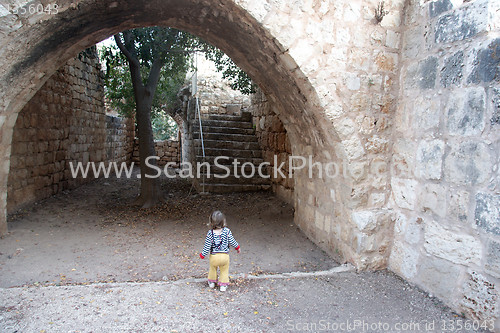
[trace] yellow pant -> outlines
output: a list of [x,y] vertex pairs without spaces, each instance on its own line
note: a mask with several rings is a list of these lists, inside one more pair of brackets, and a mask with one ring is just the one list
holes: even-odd
[[[225,253],[217,253],[209,255],[209,266],[208,281],[216,283],[218,282],[219,286],[229,285],[229,262],[230,264],[229,254]],[[220,271],[219,279],[217,279],[217,267]]]

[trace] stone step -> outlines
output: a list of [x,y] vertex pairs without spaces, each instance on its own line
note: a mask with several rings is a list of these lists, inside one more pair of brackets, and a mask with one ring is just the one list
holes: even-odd
[[[261,158],[255,157],[237,157],[239,158],[230,157],[228,158],[222,158],[218,160],[218,164],[221,165],[231,165],[235,159],[238,161],[238,165],[240,166],[243,164],[248,162],[254,164],[256,167],[265,161]],[[197,162],[201,163],[203,161],[207,162],[212,165],[214,165],[214,161],[217,156],[206,156],[204,161],[202,157],[201,155],[197,155],[196,158]]]
[[[259,175],[259,165],[264,162],[252,122],[252,115],[248,112],[242,112],[241,116],[229,115],[208,115],[202,122],[204,144],[206,158],[202,157],[201,143],[199,129],[199,123],[193,121],[193,135],[196,154],[196,159],[198,163],[206,162],[210,164],[210,178],[203,179],[203,175],[194,181],[198,191],[203,191],[203,182],[205,185],[204,192],[219,193],[268,190],[271,186],[270,178],[264,178]],[[269,167],[262,167],[261,174],[268,175]],[[214,174],[224,175],[224,178],[216,178]],[[215,166],[214,161],[218,157],[219,166]],[[201,169],[208,177],[206,168]],[[235,169],[234,161],[238,162]],[[254,174],[251,178],[245,177]],[[242,168],[243,163],[247,165]],[[227,157],[222,159],[219,157]]]
[[[254,166],[247,164],[243,167],[243,163],[237,164],[237,171],[239,176],[243,173],[246,175],[251,175],[253,169],[254,174],[259,177],[259,171],[258,169],[259,165],[252,164]],[[210,164],[210,174],[227,175],[228,170],[223,168],[219,166],[215,166],[214,164]],[[265,165],[261,167],[260,173],[265,176],[270,175],[270,168]],[[229,169],[229,174],[232,175],[234,174],[234,166],[221,163],[218,163],[224,167]],[[205,173],[206,167],[201,168],[201,173]]]
[[[257,143],[258,141],[257,137],[255,135],[245,134],[238,134],[216,133],[205,133],[204,131],[203,136],[204,141],[210,140],[219,141],[228,141],[249,142],[253,142]],[[200,133],[197,132],[193,133],[193,138],[196,140],[200,139],[199,138],[199,134]]]
[[244,184],[263,185],[267,185],[271,184],[270,179],[268,178],[263,178],[258,175],[250,178],[244,177],[239,173],[238,174],[239,177],[235,177],[234,175],[230,175],[226,177],[222,178],[218,178],[214,177],[214,174],[210,174],[210,178],[208,178],[206,174],[204,179],[202,173],[197,181],[201,184],[203,181],[207,184]]
[[[209,148],[205,147],[205,156],[215,156],[213,157],[222,156],[226,156],[234,158],[258,158],[262,157],[262,151],[258,149],[254,150],[235,149],[213,148]],[[200,146],[196,147],[196,151],[200,156],[202,151]]]
[[[230,120],[232,121],[224,120],[220,120],[202,119],[202,126],[205,127],[205,126],[210,127],[223,127],[236,128],[240,128],[253,129],[253,125],[251,122]],[[199,128],[199,124],[196,120],[192,125]]]
[[[240,141],[218,140],[205,140],[205,138],[203,142],[205,148],[231,149],[242,150],[259,150],[260,148],[258,142],[244,142]],[[195,138],[195,147],[201,147],[201,140]]]
[[[251,128],[244,128],[230,127],[212,126],[208,126],[202,125],[203,135],[211,133],[234,134],[253,135],[254,131],[253,127]],[[194,126],[193,134],[195,134],[199,133],[199,128],[197,125],[195,128]]]
[[[252,116],[251,112],[247,112],[245,111],[240,114],[242,115],[230,115],[216,114],[212,114],[208,115],[208,120],[209,119],[211,120],[215,120],[236,121],[240,121],[251,122],[252,120]],[[207,119],[207,118],[202,118],[202,122],[205,119]]]
[[[223,193],[240,192],[261,191],[265,191],[271,189],[271,185],[244,184],[243,184],[205,184],[204,188],[205,192],[214,193]],[[197,189],[200,193],[202,190],[202,185],[201,183],[197,185]]]

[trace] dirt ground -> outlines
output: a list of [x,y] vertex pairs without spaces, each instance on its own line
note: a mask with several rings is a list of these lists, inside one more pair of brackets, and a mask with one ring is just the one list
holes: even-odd
[[[9,217],[10,234],[0,240],[0,332],[216,332],[318,332],[322,331],[367,332],[484,332],[482,329],[455,329],[460,325],[478,325],[454,313],[439,301],[387,271],[358,273],[337,263],[305,237],[293,223],[293,208],[268,193],[255,193],[202,196],[194,194],[189,183],[178,180],[164,180],[163,188],[168,195],[164,205],[153,209],[140,209],[129,204],[137,194],[138,180],[101,179],[74,190],[66,192],[38,203]],[[229,225],[242,248],[242,254],[231,253],[232,284],[225,294],[206,285],[207,260],[199,259],[207,229],[205,224],[210,213],[216,208],[226,213]],[[495,330],[491,323],[484,323],[488,329]]]
[[307,239],[293,223],[293,208],[266,192],[200,196],[191,187],[190,183],[181,179],[162,179],[162,186],[168,198],[163,205],[152,209],[142,209],[130,205],[138,192],[139,183],[136,177],[129,179],[100,179],[77,189],[52,197],[9,217],[9,235],[0,241],[0,287],[46,284],[76,284],[100,282],[153,281],[206,276],[208,261],[199,259],[207,229],[206,223],[211,212],[218,209],[226,214],[229,227],[242,248],[241,254],[231,251],[230,274],[243,273],[308,271],[328,269],[337,265],[331,258]]

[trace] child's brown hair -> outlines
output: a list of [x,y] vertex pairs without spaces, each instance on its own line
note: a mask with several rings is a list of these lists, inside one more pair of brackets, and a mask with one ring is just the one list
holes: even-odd
[[210,215],[208,225],[210,229],[214,229],[223,228],[227,226],[226,222],[226,218],[224,214],[220,211],[215,211]]

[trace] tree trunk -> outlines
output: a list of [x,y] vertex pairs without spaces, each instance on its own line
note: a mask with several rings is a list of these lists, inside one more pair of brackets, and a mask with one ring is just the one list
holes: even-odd
[[[143,208],[150,208],[163,201],[160,185],[160,181],[159,177],[151,178],[146,177],[146,175],[152,176],[157,174],[156,170],[146,165],[146,159],[150,156],[156,156],[154,144],[153,133],[151,123],[151,105],[152,97],[148,96],[147,89],[140,89],[144,90],[138,94],[136,118],[138,127],[139,153],[141,176],[141,182],[140,193],[135,202],[135,204],[140,206]],[[148,163],[156,166],[156,159],[150,159]]]
[[[114,36],[118,47],[128,60],[136,105],[136,117],[138,129],[140,169],[141,169],[141,183],[140,194],[134,203],[145,208],[149,208],[154,206],[165,199],[161,196],[160,179],[156,177],[157,171],[148,165],[156,166],[156,159],[149,159],[147,166],[146,162],[147,158],[152,156],[156,156],[151,121],[151,110],[154,96],[160,76],[161,69],[164,63],[161,57],[154,59],[146,85],[143,85],[140,68],[140,63],[135,52],[132,33],[126,30],[123,34],[125,42],[125,46],[118,34]],[[150,177],[146,177],[146,175],[155,176],[154,178]]]

